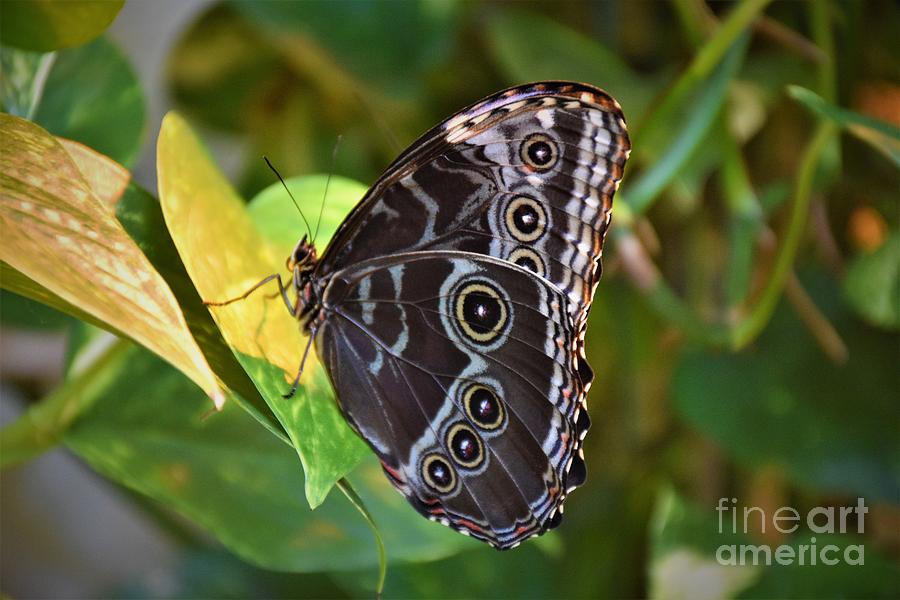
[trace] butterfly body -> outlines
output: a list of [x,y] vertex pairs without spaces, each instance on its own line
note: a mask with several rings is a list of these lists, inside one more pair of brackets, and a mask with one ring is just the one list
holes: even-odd
[[421,514],[504,550],[559,524],[565,495],[585,480],[581,443],[590,424],[584,399],[594,376],[583,355],[587,314],[600,273],[600,253],[611,213],[611,202],[630,148],[621,111],[613,99],[590,85],[548,81],[502,91],[458,113],[431,130],[400,155],[344,221],[321,257],[304,237],[287,260],[297,298],[292,311],[312,337],[346,419],[379,457],[388,478]]

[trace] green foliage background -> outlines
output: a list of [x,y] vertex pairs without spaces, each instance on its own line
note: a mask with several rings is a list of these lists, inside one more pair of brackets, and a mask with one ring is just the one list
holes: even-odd
[[[140,493],[138,505],[185,544],[173,597],[365,597],[382,588],[387,597],[898,597],[897,528],[900,481],[898,330],[900,326],[900,62],[900,18],[894,3],[845,1],[704,3],[700,0],[661,2],[222,2],[201,13],[170,51],[166,81],[181,113],[146,123],[142,87],[121,51],[103,34],[120,3],[43,1],[2,3],[0,207],[3,227],[0,313],[4,327],[68,329],[71,365],[61,386],[0,433],[0,461],[7,469],[61,443],[112,482]],[[420,518],[386,483],[375,460],[341,420],[318,368],[295,400],[282,400],[287,368],[277,357],[299,357],[301,342],[291,323],[274,335],[263,326],[283,307],[262,297],[243,312],[209,311],[200,301],[227,297],[277,268],[303,230],[291,204],[259,157],[265,154],[284,174],[307,215],[316,215],[331,171],[321,239],[325,239],[399,150],[443,117],[502,87],[542,79],[578,79],[609,90],[622,104],[635,147],[618,196],[586,347],[597,376],[589,403],[593,424],[585,446],[590,480],[569,500],[561,529],[502,555]],[[69,274],[79,291],[54,287],[54,274],[7,240],[58,231],[34,203],[78,221],[78,232],[98,226],[78,202],[99,202],[147,261],[121,258],[120,272],[160,283],[149,294],[170,299],[198,361],[140,347],[154,314],[122,327],[99,319],[95,301],[110,285],[89,260]],[[730,543],[804,544],[812,532],[780,535],[753,522],[745,537],[717,533],[716,502],[723,497],[770,508],[854,505],[861,496],[871,508],[862,536],[837,535],[832,543],[866,545],[866,566],[725,567],[715,563],[715,548]],[[126,169],[135,163],[144,135],[157,138],[158,199],[129,180]],[[242,143],[245,159],[230,184],[199,141],[210,133]],[[76,195],[50,164],[76,170],[90,194]],[[213,534],[213,545],[181,527],[177,512]],[[91,345],[104,327],[121,336],[98,352]],[[112,594],[139,598],[152,593],[132,581]],[[65,257],[66,246],[50,241],[45,253]],[[224,410],[210,416],[210,398],[226,401]],[[53,135],[83,143],[86,156]]]

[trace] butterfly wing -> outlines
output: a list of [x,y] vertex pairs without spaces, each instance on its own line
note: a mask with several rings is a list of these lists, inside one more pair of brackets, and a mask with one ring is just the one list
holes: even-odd
[[491,96],[439,124],[411,146],[388,169],[340,227],[315,270],[315,279],[320,282],[322,307],[316,344],[348,420],[379,456],[390,479],[422,514],[505,549],[558,523],[566,493],[584,481],[585,471],[580,446],[589,424],[584,398],[594,376],[583,356],[583,331],[600,270],[600,258],[612,203],[630,148],[622,113],[616,102],[602,91],[584,84],[547,82],[514,88]]
[[343,412],[351,424],[377,453],[391,481],[422,514],[504,549],[559,523],[561,505],[568,490],[584,481],[584,466],[578,449],[586,427],[581,406],[584,386],[578,374],[577,339],[568,314],[568,297],[552,284],[509,262],[471,253],[448,251],[429,251],[378,258],[335,272],[323,294],[324,315],[316,339],[317,351],[326,364]]
[[612,200],[631,147],[619,105],[603,91],[588,85],[562,82],[545,82],[508,89],[465,109],[425,134],[394,162],[342,225],[321,259],[321,270],[328,272],[378,256],[422,250],[460,250],[497,257],[530,269],[560,288],[569,298],[568,311],[580,335],[583,331],[594,288],[599,278],[602,243],[610,220]]

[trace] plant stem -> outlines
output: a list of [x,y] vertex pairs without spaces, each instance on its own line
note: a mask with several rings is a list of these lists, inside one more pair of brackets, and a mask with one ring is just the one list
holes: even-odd
[[[793,265],[809,214],[813,183],[819,161],[828,155],[832,160],[832,166],[839,168],[839,148],[836,144],[836,125],[827,121],[820,121],[813,138],[806,148],[794,186],[792,207],[784,239],[779,249],[771,275],[758,302],[744,320],[735,327],[731,345],[735,349],[743,348],[757,337],[771,318],[788,278],[793,274]],[[828,99],[833,100],[835,95],[834,42],[829,20],[829,2],[811,2],[809,8],[814,41],[824,54],[826,59],[819,64],[819,91]]]
[[836,89],[835,54],[834,41],[831,29],[829,12],[831,4],[826,0],[808,3],[810,13],[811,27],[816,47],[821,51],[823,58],[818,64],[818,92],[830,103],[836,103]]
[[792,271],[787,279],[785,292],[788,299],[794,307],[796,313],[813,335],[827,356],[836,364],[845,364],[849,355],[848,348],[836,330],[815,304],[812,299],[803,287],[796,274]]
[[755,242],[763,222],[763,212],[751,182],[746,165],[737,142],[727,130],[727,124],[723,124],[723,135],[725,142],[725,151],[722,167],[719,174],[729,213],[729,257],[725,288],[726,302],[729,309],[736,309],[746,298],[750,284]]
[[793,202],[785,235],[776,257],[774,266],[760,298],[749,314],[735,327],[730,345],[737,351],[754,340],[764,328],[773,313],[793,267],[794,262],[807,221],[814,178],[818,163],[835,132],[835,127],[829,123],[821,123],[813,138],[805,150],[793,191]]
[[131,341],[118,340],[78,374],[31,408],[17,420],[0,431],[0,468],[6,468],[23,463],[52,448],[62,441],[64,433],[97,397],[96,390],[104,387],[118,374],[120,366],[130,357]]

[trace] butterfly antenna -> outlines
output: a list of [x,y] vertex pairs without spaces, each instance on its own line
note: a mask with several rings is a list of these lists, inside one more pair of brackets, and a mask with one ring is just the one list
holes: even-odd
[[263,156],[264,159],[269,168],[273,171],[280,181],[294,204],[306,226],[308,234],[312,237],[311,229],[308,221],[299,206],[289,189],[281,175],[272,164],[267,157]]
[[325,190],[323,196],[315,229],[312,239],[312,243],[315,244],[324,210],[325,203],[330,183],[335,167],[337,153],[342,140],[342,135],[339,134],[335,143],[331,159],[331,163],[326,181]]

